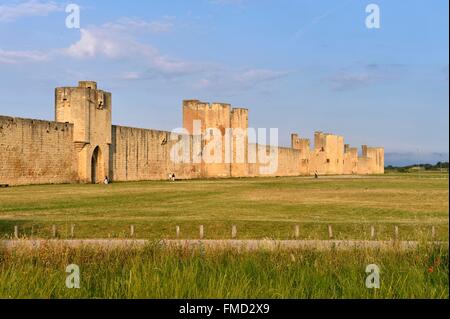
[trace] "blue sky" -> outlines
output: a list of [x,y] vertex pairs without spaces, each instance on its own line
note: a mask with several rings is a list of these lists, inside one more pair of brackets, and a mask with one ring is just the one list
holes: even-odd
[[[53,119],[54,86],[75,86],[78,80],[96,80],[101,88],[113,92],[113,123],[123,125],[171,130],[182,125],[181,103],[183,99],[199,99],[211,102],[226,102],[250,109],[250,125],[254,127],[279,128],[280,144],[288,146],[291,131],[310,138],[316,130],[344,135],[346,142],[358,147],[362,144],[386,147],[387,164],[402,164],[426,161],[448,160],[449,112],[448,81],[449,77],[448,0],[417,1],[309,0],[279,0],[105,1],[73,1],[81,7],[81,29],[70,29],[65,26],[67,2],[41,0],[9,1],[0,0],[0,114],[30,118]],[[365,27],[366,5],[376,3],[381,9],[381,29],[369,29]]]

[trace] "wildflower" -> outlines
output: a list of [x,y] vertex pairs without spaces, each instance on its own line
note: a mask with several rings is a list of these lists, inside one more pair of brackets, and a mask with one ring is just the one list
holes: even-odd
[[428,268],[428,273],[432,273],[434,270],[434,269],[432,266]]

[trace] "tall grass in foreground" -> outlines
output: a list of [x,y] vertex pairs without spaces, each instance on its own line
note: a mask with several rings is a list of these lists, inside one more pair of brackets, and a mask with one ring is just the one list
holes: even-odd
[[[143,248],[110,250],[81,248],[77,249],[44,247],[39,250],[20,249],[0,252],[0,298],[7,298],[445,298],[449,298],[448,273],[448,247],[424,246],[408,251],[355,250],[351,251],[330,251],[322,252],[311,250],[238,252],[229,250],[216,251],[199,249],[166,248],[156,243]],[[366,265],[376,263],[381,269],[381,289],[365,288]],[[73,263],[79,265],[81,272],[81,289],[66,289],[66,266]]]

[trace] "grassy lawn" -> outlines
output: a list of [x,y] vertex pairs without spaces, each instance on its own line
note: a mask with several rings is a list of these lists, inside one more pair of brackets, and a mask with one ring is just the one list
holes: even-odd
[[[19,226],[20,236],[30,237],[33,228],[33,237],[52,237],[52,225],[57,225],[57,237],[68,238],[71,224],[75,224],[75,238],[129,238],[130,225],[135,225],[135,237],[153,239],[174,238],[176,225],[181,226],[181,238],[198,238],[198,226],[205,225],[205,238],[230,239],[231,225],[237,225],[239,239],[271,238],[292,239],[294,225],[300,225],[300,238],[323,239],[328,237],[328,225],[332,225],[336,239],[369,239],[371,225],[376,226],[376,239],[392,239],[395,226],[399,226],[400,239],[417,239],[421,243],[418,248],[410,250],[357,249],[348,251],[287,250],[240,252],[230,250],[210,251],[201,249],[162,248],[155,242],[139,249],[70,248],[45,246],[38,250],[22,248],[11,251],[0,249],[0,298],[448,298],[448,247],[425,244],[431,237],[431,227],[435,226],[437,239],[448,241],[448,173],[389,173],[382,176],[354,177],[322,177],[317,180],[309,177],[178,181],[174,183],[164,182],[115,183],[110,185],[53,185],[17,187],[0,189],[0,236],[11,239],[14,226]],[[80,266],[80,289],[66,289],[66,265],[73,263]],[[380,289],[367,289],[365,285],[366,267],[371,263],[380,267]]]
[[376,239],[389,239],[393,237],[395,226],[399,226],[401,240],[431,236],[431,227],[435,226],[437,239],[448,240],[448,173],[430,172],[414,173],[388,173],[382,176],[354,177],[323,177],[316,179],[309,177],[297,177],[178,181],[174,183],[163,181],[116,183],[108,185],[51,185],[14,187],[0,189],[0,237],[11,238],[15,226],[19,226],[20,237],[52,237],[52,225],[57,225],[57,237],[66,238],[70,237],[70,225],[75,223],[75,238],[130,238],[130,224],[135,226],[135,237],[152,239],[175,238],[175,227],[179,224],[182,238],[198,238],[198,226],[205,225],[205,238],[222,239],[230,238],[232,224],[237,226],[238,238],[245,239],[271,238],[284,239],[292,238],[294,225],[300,225],[300,238],[325,239],[328,235],[327,226],[332,224],[335,239],[369,239],[371,225],[376,226]]

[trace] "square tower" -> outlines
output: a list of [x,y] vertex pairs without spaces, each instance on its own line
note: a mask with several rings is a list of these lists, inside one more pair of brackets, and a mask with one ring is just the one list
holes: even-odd
[[[232,108],[231,104],[223,103],[207,103],[196,100],[185,100],[183,103],[183,127],[190,135],[199,135],[202,141],[201,150],[209,149],[204,146],[211,142],[211,131],[220,136],[222,149],[220,156],[221,163],[206,163],[202,160],[202,175],[206,177],[215,177],[248,176],[248,110],[244,108]],[[203,155],[212,155],[208,153],[202,152]]]
[[78,173],[80,182],[90,182],[97,183],[102,181],[108,175],[109,169],[109,162],[112,126],[111,119],[111,108],[112,102],[111,93],[97,89],[97,83],[92,81],[80,81],[77,87],[61,87],[55,89],[55,121],[65,123],[72,123],[74,126],[74,141],[78,155]]

